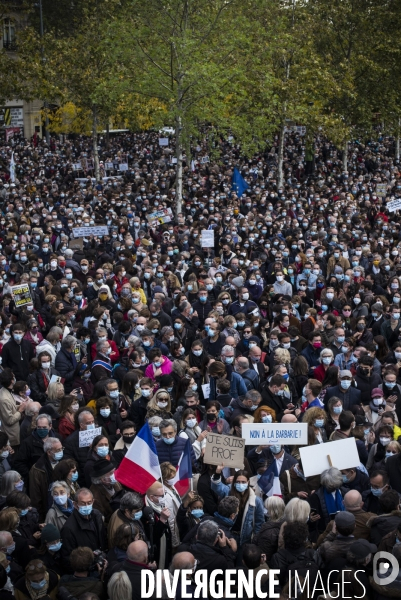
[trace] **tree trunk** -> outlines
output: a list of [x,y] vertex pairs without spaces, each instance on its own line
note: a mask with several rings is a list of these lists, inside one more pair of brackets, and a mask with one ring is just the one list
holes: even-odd
[[176,217],[182,210],[182,201],[183,159],[182,127],[182,122],[181,117],[177,117],[176,128],[176,156],[177,160],[176,169],[176,203],[175,207],[176,213]]
[[344,172],[348,172],[348,143],[347,139],[344,140],[343,153],[342,161],[343,163],[343,168]]
[[279,188],[283,187],[284,182],[283,165],[284,146],[285,134],[285,127],[284,122],[281,126],[279,135],[278,158],[278,168],[277,187]]
[[398,122],[397,136],[396,140],[395,153],[395,158],[398,162],[400,158],[400,133],[401,123],[401,119],[399,119]]
[[106,129],[106,134],[105,138],[106,144],[106,148],[109,149],[110,145],[110,127],[109,120],[107,120]]
[[92,132],[93,144],[94,168],[95,177],[96,181],[99,181],[100,177],[99,163],[98,146],[98,140],[97,127],[98,123],[97,114],[97,108],[95,104],[92,109],[93,115],[93,128]]

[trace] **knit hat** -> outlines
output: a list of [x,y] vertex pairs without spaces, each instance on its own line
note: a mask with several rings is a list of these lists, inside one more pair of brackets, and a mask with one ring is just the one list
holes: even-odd
[[93,475],[96,479],[97,478],[101,477],[109,473],[116,468],[116,466],[114,462],[106,459],[100,459],[94,463],[93,470]]
[[55,541],[60,539],[61,535],[59,529],[54,525],[50,523],[46,524],[41,533],[41,542],[47,543]]
[[345,527],[345,528],[349,527],[353,527],[355,524],[355,516],[351,513],[346,511],[342,511],[342,512],[337,513],[335,517],[335,522],[338,527]]

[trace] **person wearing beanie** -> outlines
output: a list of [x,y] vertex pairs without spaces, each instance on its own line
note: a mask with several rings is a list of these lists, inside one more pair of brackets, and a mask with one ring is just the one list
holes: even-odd
[[94,507],[102,513],[106,524],[108,523],[112,515],[119,507],[121,498],[124,493],[122,487],[115,478],[114,474],[116,467],[115,463],[106,459],[101,459],[93,464],[92,484],[90,488],[94,498]]
[[60,551],[62,544],[60,531],[57,527],[48,522],[42,530],[40,539],[41,543],[41,546],[38,552],[39,557],[43,562],[49,571],[49,568],[60,576],[64,573],[61,558]]

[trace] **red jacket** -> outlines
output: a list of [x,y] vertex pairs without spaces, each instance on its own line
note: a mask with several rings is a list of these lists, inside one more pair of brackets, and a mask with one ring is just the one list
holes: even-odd
[[[109,357],[112,363],[114,363],[118,361],[120,357],[120,354],[118,348],[116,344],[113,340],[108,340],[109,343],[112,350],[111,355],[110,353]],[[94,343],[91,347],[91,355],[92,361],[94,360],[97,354],[96,347],[96,343]]]
[[60,436],[64,439],[68,437],[69,435],[75,431],[75,427],[73,423],[72,423],[65,417],[61,417],[60,421],[59,422],[59,427],[58,432]]
[[123,285],[127,283],[129,283],[129,279],[127,277],[123,277],[121,281],[117,276],[114,276],[113,279],[117,285],[116,289],[116,293],[119,295],[120,295],[122,288]]

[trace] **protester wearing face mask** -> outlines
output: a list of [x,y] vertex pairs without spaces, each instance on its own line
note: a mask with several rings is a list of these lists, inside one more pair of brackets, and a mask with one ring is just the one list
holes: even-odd
[[387,425],[380,425],[376,433],[376,443],[370,448],[368,460],[366,466],[369,472],[382,469],[385,470],[386,450],[388,445],[394,438],[394,427]]
[[23,324],[16,323],[10,327],[11,339],[2,347],[2,365],[3,369],[11,368],[17,381],[24,380],[27,376],[26,365],[28,365],[34,356],[34,351],[31,343],[27,340],[23,339],[25,332],[25,328]]
[[286,504],[293,498],[298,498],[306,501],[311,495],[320,485],[320,476],[318,475],[307,477],[306,478],[303,472],[302,462],[300,458],[296,457],[297,461],[286,469],[281,472],[280,481],[284,489],[283,497]]
[[364,502],[363,506],[363,510],[377,514],[380,514],[380,507],[379,500],[384,492],[390,489],[389,476],[385,470],[375,470],[370,473],[370,489],[362,494],[362,498]]
[[353,368],[357,362],[357,358],[354,356],[353,351],[355,347],[355,342],[353,338],[349,337],[342,342],[341,348],[341,352],[337,354],[334,360],[334,365],[338,367],[341,370],[349,370]]
[[132,402],[129,412],[129,416],[130,420],[134,422],[137,432],[141,429],[145,422],[146,415],[148,408],[148,404],[153,394],[154,382],[149,378],[141,378],[138,384],[140,393],[140,397]]
[[187,408],[180,414],[182,415],[179,426],[180,427],[179,436],[185,439],[189,439],[196,457],[198,460],[206,446],[206,439],[208,431],[206,430],[202,432],[201,428],[199,427],[196,415],[196,411],[192,408]]
[[116,409],[112,398],[108,396],[102,396],[96,400],[97,425],[108,435],[112,449],[119,438],[119,432],[123,422],[119,413]]
[[253,415],[254,419],[254,423],[273,423],[277,422],[276,415],[275,411],[271,408],[265,405],[259,405],[259,407],[254,411]]
[[235,472],[231,486],[224,484],[221,479],[221,474],[224,468],[223,464],[216,467],[216,472],[211,481],[211,488],[220,497],[233,496],[239,500],[239,511],[231,530],[231,531],[239,536],[240,545],[250,542],[254,534],[258,533],[264,521],[264,510],[262,501],[255,493],[249,484],[249,476],[247,471],[239,470]]
[[11,446],[15,448],[19,447],[20,441],[20,422],[26,406],[26,401],[16,397],[13,393],[14,384],[16,383],[15,377],[11,369],[7,368],[0,372],[0,383],[3,387],[0,391],[0,417],[2,424],[2,430],[7,434]]
[[302,422],[306,422],[309,427],[313,429],[317,443],[321,444],[327,441],[327,435],[325,429],[327,419],[327,415],[324,409],[317,407],[309,408],[305,413],[302,418]]
[[400,332],[401,322],[400,316],[401,310],[400,305],[392,305],[390,312],[390,319],[385,320],[382,325],[380,333],[386,339],[388,347],[391,347],[398,340]]
[[56,369],[51,366],[51,356],[49,352],[44,351],[39,354],[38,363],[38,368],[33,371],[28,377],[27,382],[31,391],[30,397],[36,402],[39,402],[43,405],[48,401],[47,392],[50,381],[53,376],[60,377],[60,373]]
[[208,365],[208,372],[210,380],[210,390],[209,399],[214,400],[217,394],[216,381],[220,378],[225,378],[231,382],[230,393],[232,398],[237,399],[239,396],[243,396],[247,391],[247,389],[244,381],[240,375],[234,371],[233,367],[235,351],[233,347],[226,344],[222,349],[221,354],[222,361],[215,361]]
[[172,419],[171,404],[171,397],[167,390],[163,388],[159,388],[147,404],[146,420],[154,416],[159,416],[165,419]]
[[56,597],[58,586],[58,575],[51,568],[48,571],[44,563],[41,559],[33,559],[27,565],[25,571],[25,577],[20,579],[15,585],[14,596],[20,600],[36,600],[38,597],[47,596],[53,599]]
[[[70,497],[70,490],[67,484],[62,481],[56,481],[50,485],[50,492],[53,499],[53,504],[47,512],[45,520],[46,523],[55,527],[60,531],[71,514],[73,510],[73,503]],[[59,537],[54,539],[60,539],[60,535]]]
[[381,377],[373,372],[374,365],[374,358],[368,355],[362,355],[358,360],[358,365],[355,376],[355,383],[357,387],[361,392],[361,401],[364,406],[366,406],[370,404],[372,397],[372,391],[380,385],[381,381]]
[[321,363],[314,370],[313,374],[313,378],[319,380],[317,381],[323,382],[328,368],[333,364],[334,360],[334,354],[330,348],[325,348],[320,352],[320,357]]
[[48,489],[51,483],[51,478],[49,475],[57,464],[63,459],[64,451],[61,441],[56,438],[49,437],[44,441],[43,448],[44,454],[33,466],[29,473],[29,491],[31,500],[38,511],[40,522],[43,522],[46,516],[48,506],[45,498],[43,498],[43,489]]
[[[182,452],[187,442],[187,439],[177,436],[177,423],[171,418],[161,420],[159,427],[161,434],[161,439],[156,444],[156,452],[157,452],[160,464],[167,462],[171,464],[179,463],[178,462]],[[191,445],[191,461],[195,461],[195,455]]]
[[205,418],[199,423],[199,427],[202,431],[206,431],[220,434],[221,433],[226,434],[230,432],[230,427],[226,419],[220,416],[221,406],[219,402],[213,400],[209,400],[205,405]]
[[160,466],[161,474],[165,492],[164,499],[165,508],[169,509],[169,514],[168,521],[172,537],[172,546],[174,550],[180,543],[180,538],[177,520],[177,515],[182,503],[180,496],[174,486],[174,480],[176,476],[176,469],[170,462],[163,462]]
[[325,397],[325,404],[333,396],[340,398],[343,404],[343,410],[349,410],[354,404],[360,404],[361,392],[356,388],[352,386],[353,377],[351,371],[347,370],[340,370],[339,373],[338,385],[328,388]]
[[124,493],[122,487],[115,478],[115,470],[116,466],[113,460],[108,460],[102,457],[94,463],[91,474],[91,478],[92,484],[90,488],[94,499],[93,507],[98,510],[104,517],[106,525],[107,524]]

